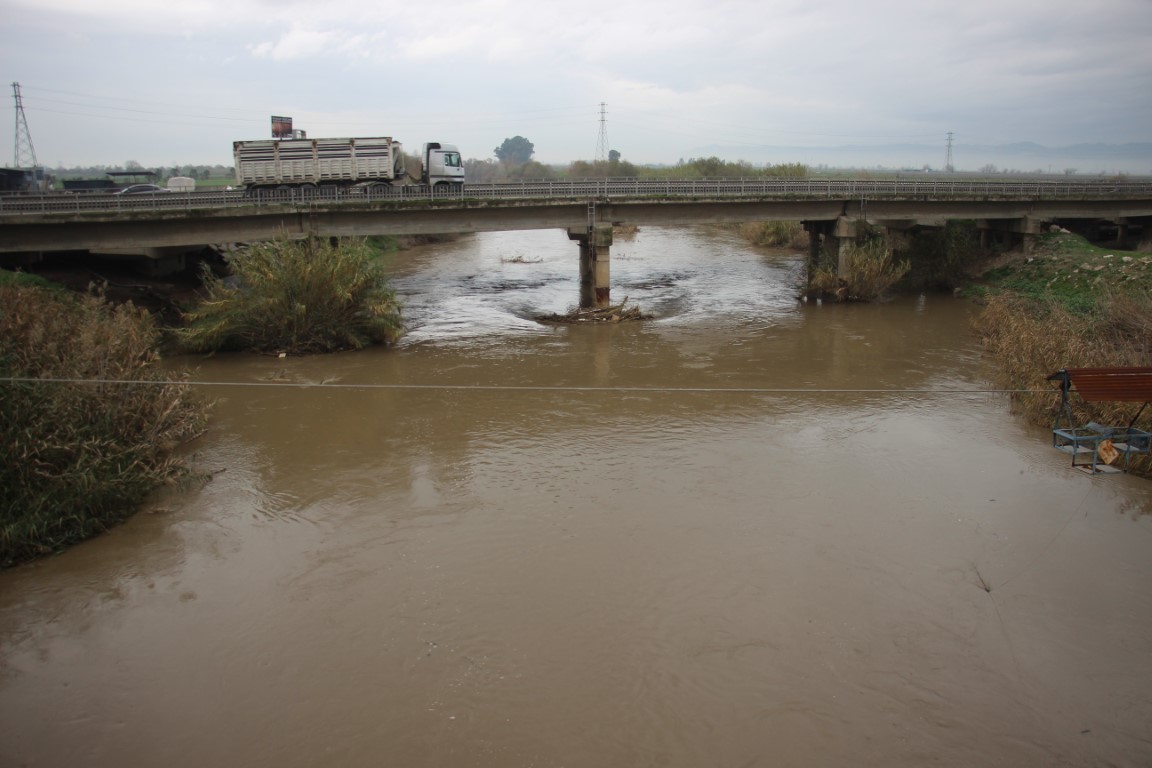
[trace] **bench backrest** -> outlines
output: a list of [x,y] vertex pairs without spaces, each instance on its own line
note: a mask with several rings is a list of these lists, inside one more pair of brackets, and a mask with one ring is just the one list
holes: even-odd
[[1063,369],[1047,378],[1051,380],[1062,380],[1066,388],[1070,383],[1084,400],[1092,402],[1141,402],[1146,403],[1152,401],[1152,367],[1101,367],[1097,368],[1075,368]]

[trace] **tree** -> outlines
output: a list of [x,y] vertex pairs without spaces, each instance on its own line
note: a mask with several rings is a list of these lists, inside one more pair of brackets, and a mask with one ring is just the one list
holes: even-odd
[[619,161],[621,157],[621,153],[615,149],[609,151],[608,159],[610,163],[615,163]]
[[520,165],[528,162],[534,153],[534,144],[527,139],[518,135],[511,138],[506,138],[500,146],[494,149],[495,156],[503,163],[511,165]]

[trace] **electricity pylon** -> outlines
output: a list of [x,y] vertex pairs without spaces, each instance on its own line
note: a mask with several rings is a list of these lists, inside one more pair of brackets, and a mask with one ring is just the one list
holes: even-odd
[[595,159],[598,162],[607,162],[609,150],[607,136],[606,121],[605,102],[600,102],[600,123],[599,134]]
[[15,149],[14,156],[15,168],[33,168],[38,167],[37,161],[23,106],[19,82],[12,82],[15,102]]

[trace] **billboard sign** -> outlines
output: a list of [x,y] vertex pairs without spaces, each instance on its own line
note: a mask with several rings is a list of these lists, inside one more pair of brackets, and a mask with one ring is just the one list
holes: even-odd
[[278,116],[271,116],[272,139],[289,139],[293,137],[292,121],[292,117]]

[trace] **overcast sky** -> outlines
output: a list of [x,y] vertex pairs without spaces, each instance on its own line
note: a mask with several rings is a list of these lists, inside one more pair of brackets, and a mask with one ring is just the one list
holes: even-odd
[[608,145],[635,163],[670,163],[722,149],[732,159],[754,159],[763,146],[810,147],[912,143],[938,147],[941,162],[949,130],[962,145],[1026,142],[1048,144],[1152,142],[1152,0],[709,0],[582,0],[578,2],[503,0],[0,0],[5,116],[0,131],[0,165],[13,163],[15,112],[9,83],[19,81],[37,158],[42,165],[230,163],[233,140],[270,137],[270,115],[287,115],[311,137],[389,135],[413,150],[426,140],[456,143],[467,158],[488,158],[505,138],[522,134],[535,144],[537,160],[552,164],[596,157],[604,103]]

